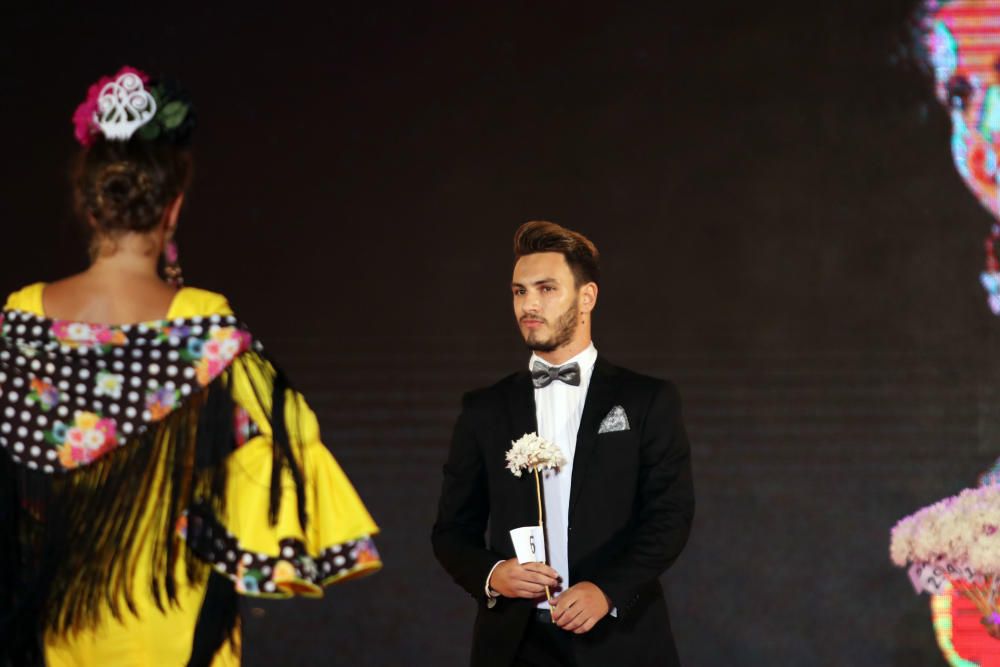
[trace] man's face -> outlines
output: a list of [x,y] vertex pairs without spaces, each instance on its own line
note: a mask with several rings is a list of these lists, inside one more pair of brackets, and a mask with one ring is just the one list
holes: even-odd
[[553,351],[569,343],[576,333],[578,322],[578,307],[579,295],[572,272],[562,254],[555,252],[543,252],[524,256],[518,260],[514,268],[512,282],[513,308],[520,330],[529,348],[541,352]]
[[952,122],[951,147],[955,166],[971,190],[996,218],[1000,219],[1000,204],[998,156],[1000,152],[1000,73],[998,67],[1000,52],[1000,35],[993,26],[1000,18],[1000,3],[996,0],[952,0],[933,11],[926,42],[934,66],[937,96],[950,111]]

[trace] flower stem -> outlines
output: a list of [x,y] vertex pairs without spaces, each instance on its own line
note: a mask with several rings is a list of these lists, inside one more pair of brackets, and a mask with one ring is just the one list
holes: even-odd
[[[984,620],[990,618],[996,609],[985,591],[970,583],[954,580],[950,580],[954,588],[975,604],[977,608]],[[996,631],[995,623],[992,627],[986,628],[991,631],[991,635]]]
[[[534,472],[536,484],[536,495],[538,506],[539,527],[542,528],[543,540],[545,535],[543,517],[542,495],[540,479],[538,469],[536,466]],[[549,604],[552,605],[552,599],[549,587],[546,584],[545,588],[546,598]]]

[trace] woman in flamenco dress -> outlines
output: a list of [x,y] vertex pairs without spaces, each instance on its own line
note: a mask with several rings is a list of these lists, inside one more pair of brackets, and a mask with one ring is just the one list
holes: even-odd
[[174,239],[192,169],[191,139],[196,117],[189,98],[176,86],[128,67],[95,83],[73,117],[80,149],[71,175],[76,207],[91,236],[91,265],[82,273],[49,283],[36,282],[10,294],[0,318],[0,665],[237,665],[240,661],[239,595],[271,597],[321,596],[324,586],[376,571],[382,564],[371,537],[379,531],[348,479],[321,441],[317,418],[255,336],[237,319],[223,295],[182,285]]

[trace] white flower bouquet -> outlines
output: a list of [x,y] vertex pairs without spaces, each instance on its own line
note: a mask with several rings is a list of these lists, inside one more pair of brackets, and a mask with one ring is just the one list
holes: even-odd
[[898,522],[891,534],[890,555],[893,562],[900,567],[910,566],[910,575],[917,590],[940,593],[945,590],[945,582],[949,583],[974,603],[982,615],[982,623],[994,638],[1000,639],[1000,540],[1000,487],[991,485],[963,491],[920,510]]
[[537,476],[539,470],[559,468],[567,463],[564,455],[556,445],[532,432],[524,435],[516,441],[512,441],[512,445],[506,454],[507,467],[516,477],[520,477],[524,471],[533,470]]
[[[567,461],[560,449],[556,445],[532,432],[526,434],[516,441],[512,441],[512,445],[506,454],[507,468],[517,477],[521,477],[523,473],[528,470],[533,471],[536,484],[536,497],[538,505],[538,526],[544,530],[542,491],[539,474],[539,470],[554,469],[566,465]],[[547,585],[545,589],[547,599],[551,602],[551,594]]]

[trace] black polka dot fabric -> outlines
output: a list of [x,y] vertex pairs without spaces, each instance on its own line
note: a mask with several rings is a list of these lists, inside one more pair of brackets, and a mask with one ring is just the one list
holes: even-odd
[[167,417],[216,379],[238,356],[250,349],[261,350],[245,327],[234,318],[216,315],[130,325],[110,326],[46,319],[21,311],[7,311],[0,315],[0,445],[16,463],[46,473],[65,472],[88,464],[137,439],[155,423]]
[[294,595],[322,596],[322,587],[381,565],[380,557],[371,536],[367,536],[328,547],[317,554],[310,554],[302,540],[291,538],[279,540],[277,553],[253,552],[242,547],[237,538],[215,519],[207,508],[199,506],[187,512],[178,525],[178,532],[195,554],[233,581],[236,589],[240,594],[270,597],[286,597]]

